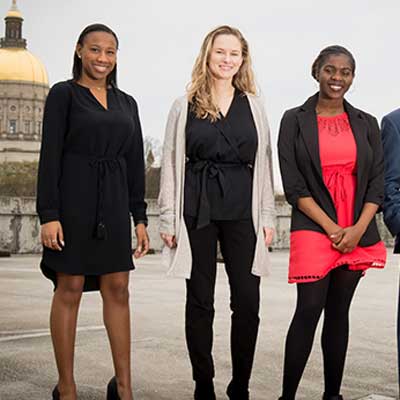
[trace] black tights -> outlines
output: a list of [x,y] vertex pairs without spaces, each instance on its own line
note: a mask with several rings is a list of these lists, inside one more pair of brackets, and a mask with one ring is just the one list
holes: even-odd
[[297,284],[298,293],[296,310],[287,335],[285,352],[283,386],[282,399],[287,400],[294,400],[296,392],[312,347],[315,332],[322,310],[324,310],[324,321],[321,341],[324,364],[325,395],[334,396],[339,394],[342,378],[348,342],[349,324],[348,314],[352,298],[361,276],[361,271],[349,271],[345,266],[332,270],[324,279],[314,282]]

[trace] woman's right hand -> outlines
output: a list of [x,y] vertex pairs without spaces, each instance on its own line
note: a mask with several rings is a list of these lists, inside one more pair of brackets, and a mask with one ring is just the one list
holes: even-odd
[[332,223],[326,230],[328,237],[331,241],[334,244],[338,244],[342,239],[345,233],[344,229],[335,223]]
[[171,235],[163,233],[161,233],[160,236],[164,243],[167,247],[172,248],[176,247],[177,244],[176,241],[175,235]]
[[61,251],[65,245],[63,232],[61,224],[59,221],[53,221],[46,223],[41,226],[41,241],[44,246],[49,248],[55,250]]

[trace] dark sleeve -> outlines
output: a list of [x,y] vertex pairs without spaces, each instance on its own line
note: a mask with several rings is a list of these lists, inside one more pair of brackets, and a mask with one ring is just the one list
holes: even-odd
[[144,199],[145,193],[145,172],[144,153],[142,133],[137,104],[133,98],[131,98],[134,125],[134,130],[129,148],[125,155],[127,166],[128,189],[129,193],[129,208],[134,220],[135,226],[139,223],[145,223],[147,226],[147,218],[146,211],[147,205]]
[[284,192],[287,200],[293,207],[297,207],[297,202],[300,197],[311,197],[310,191],[309,191],[304,178],[298,167],[296,159],[295,142],[297,135],[299,129],[295,115],[289,109],[283,116],[281,121],[278,139],[278,154],[281,174]]
[[373,162],[370,170],[365,198],[364,197],[364,202],[369,202],[374,203],[380,206],[382,205],[384,198],[384,169],[383,152],[380,131],[378,123],[375,117],[369,116],[370,121],[369,122],[370,126],[369,139],[373,152]]
[[385,191],[383,208],[384,220],[392,235],[396,235],[400,233],[400,161],[399,157],[400,147],[400,127],[395,124],[391,119],[384,117],[382,121],[382,139],[384,155],[385,177]]
[[42,141],[41,146],[39,162],[37,188],[37,201],[36,205],[41,224],[53,221],[59,220],[60,216],[59,210],[60,206],[59,182],[60,178],[63,148],[65,135],[68,128],[68,117],[70,105],[70,89],[68,83],[63,82],[57,84],[52,87],[48,94],[45,105],[43,119]]

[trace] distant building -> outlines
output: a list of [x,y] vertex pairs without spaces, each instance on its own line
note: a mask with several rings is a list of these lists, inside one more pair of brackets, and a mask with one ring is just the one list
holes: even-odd
[[5,37],[0,39],[0,162],[9,161],[29,161],[38,160],[40,145],[44,103],[49,89],[46,69],[39,59],[27,50],[27,42],[22,36],[22,29],[23,17],[16,4],[16,0],[13,0],[11,7],[5,17]]

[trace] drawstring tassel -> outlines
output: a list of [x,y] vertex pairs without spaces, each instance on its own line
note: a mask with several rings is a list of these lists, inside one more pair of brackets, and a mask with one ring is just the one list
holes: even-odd
[[107,238],[107,232],[105,224],[103,222],[99,222],[96,228],[96,230],[95,235],[97,239],[102,240],[106,240]]

